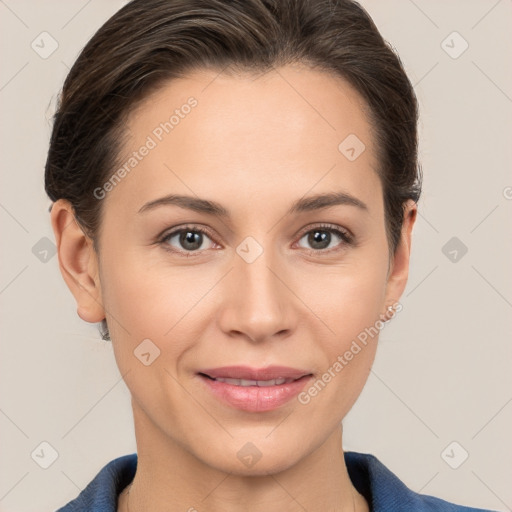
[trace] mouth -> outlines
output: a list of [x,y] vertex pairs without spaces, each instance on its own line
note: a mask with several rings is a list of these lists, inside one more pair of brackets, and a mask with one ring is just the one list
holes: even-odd
[[265,382],[275,381],[279,381],[278,385],[284,383],[280,380],[291,382],[311,373],[307,370],[298,369],[284,366],[271,365],[264,368],[255,368],[247,366],[239,365],[237,366],[227,366],[215,368],[201,369],[198,373],[210,378],[218,380],[222,379],[246,382],[251,382],[248,384],[240,384],[245,386],[258,385],[253,382],[262,382],[261,386],[270,385],[275,385],[275,383],[269,384],[265,384]]
[[275,366],[259,369],[241,366],[227,367],[203,370],[197,373],[209,394],[225,405],[247,412],[263,412],[276,409],[287,403],[303,389],[307,382],[313,378],[313,374],[307,371],[284,367]]
[[307,376],[307,375],[294,379],[295,378],[284,378],[282,377],[274,379],[266,380],[237,379],[233,378],[214,378],[206,374],[200,372],[199,375],[212,380],[219,382],[223,382],[231,385],[244,387],[255,386],[259,387],[278,386],[291,383],[301,379]]

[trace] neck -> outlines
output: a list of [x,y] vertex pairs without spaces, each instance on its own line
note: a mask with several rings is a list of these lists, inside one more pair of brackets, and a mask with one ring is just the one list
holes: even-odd
[[340,512],[369,512],[368,504],[352,485],[346,468],[342,446],[342,427],[337,428],[325,442],[297,463],[278,472],[255,476],[227,473],[206,464],[167,436],[135,405],[133,405],[138,456],[137,470],[132,485],[119,498],[118,511],[137,512],[144,510],[175,512],[207,510],[211,512],[237,512],[242,509],[247,512],[294,512],[298,511],[319,512],[329,510]]

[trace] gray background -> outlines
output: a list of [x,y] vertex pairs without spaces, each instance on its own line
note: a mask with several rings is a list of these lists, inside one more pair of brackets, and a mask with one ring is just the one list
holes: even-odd
[[[502,511],[511,510],[512,414],[511,364],[512,252],[512,177],[511,173],[512,71],[510,60],[512,33],[512,2],[508,0],[413,0],[363,0],[385,38],[398,50],[421,103],[421,157],[424,173],[424,190],[414,234],[409,283],[401,301],[405,309],[382,332],[375,364],[364,392],[345,421],[344,449],[373,453],[413,490],[455,502]],[[76,496],[110,459],[136,451],[128,393],[117,369],[110,344],[100,340],[96,325],[85,324],[76,314],[76,305],[59,272],[43,184],[43,172],[56,96],[73,61],[92,34],[125,2],[110,0],[26,1],[0,0],[1,30],[0,102],[2,143],[0,213],[3,246],[0,285],[2,340],[0,351],[0,437],[0,511],[54,510]]]

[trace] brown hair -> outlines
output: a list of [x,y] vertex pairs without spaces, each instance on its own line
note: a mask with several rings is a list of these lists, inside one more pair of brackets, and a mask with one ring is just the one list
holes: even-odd
[[[404,203],[409,199],[418,201],[421,190],[421,169],[417,159],[417,130],[418,106],[414,91],[398,56],[384,40],[367,12],[357,2],[349,0],[133,0],[112,16],[95,34],[83,49],[65,80],[55,116],[45,170],[45,190],[53,202],[63,197],[72,204],[77,222],[93,241],[95,250],[99,249],[97,241],[101,227],[101,203],[92,191],[107,182],[118,166],[123,139],[123,122],[138,103],[168,80],[182,76],[195,69],[211,68],[220,70],[264,72],[285,64],[296,62],[327,71],[348,81],[366,102],[378,149],[379,173],[383,189],[386,229],[390,254],[394,254],[401,235]],[[108,339],[108,330],[103,320],[104,339]]]

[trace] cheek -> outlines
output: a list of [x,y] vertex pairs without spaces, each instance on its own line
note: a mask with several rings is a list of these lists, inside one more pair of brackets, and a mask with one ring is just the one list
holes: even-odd
[[387,261],[367,258],[363,260],[364,264],[349,265],[315,281],[322,288],[314,287],[315,292],[309,292],[308,301],[314,306],[313,310],[328,329],[321,329],[327,334],[316,338],[316,343],[321,345],[322,359],[321,374],[324,378],[323,383],[317,384],[316,389],[311,389],[311,397],[319,395],[324,383],[329,390],[321,393],[322,397],[317,401],[317,405],[324,404],[327,410],[337,410],[342,417],[354,403],[365,384],[375,356],[379,333],[383,325],[379,317],[384,311],[384,304],[386,284]]
[[197,337],[193,330],[200,322],[192,322],[197,316],[196,308],[201,308],[201,300],[215,283],[215,276],[199,275],[201,267],[189,268],[158,264],[153,264],[149,255],[142,256],[125,251],[117,253],[105,262],[103,270],[103,300],[106,311],[106,316],[117,357],[121,370],[138,363],[133,357],[133,352],[144,339],[151,339],[161,352],[160,363],[165,359],[170,368],[174,366],[176,360],[187,348],[189,342]]
[[[156,304],[160,304],[158,295],[159,290],[148,277],[150,270],[136,258],[130,255],[129,251],[110,251],[105,247],[102,264],[102,298],[109,329],[114,346],[122,346],[124,350],[132,350],[144,339],[153,337],[158,330],[154,317]],[[172,288],[168,291],[172,294]]]
[[135,401],[148,413],[162,409],[166,414],[179,407],[186,398],[172,377],[176,375],[176,368],[181,356],[186,353],[192,340],[197,338],[196,334],[188,328],[185,335],[184,327],[189,327],[187,313],[199,299],[194,300],[199,293],[198,286],[187,286],[179,271],[162,268],[158,270],[139,258],[117,254],[113,265],[104,265],[104,274],[108,277],[103,288],[103,298],[116,362]]
[[367,327],[373,325],[383,311],[387,280],[386,282],[387,261],[376,258],[361,258],[356,262],[349,262],[341,268],[334,268],[329,272],[318,273],[314,281],[308,280],[304,283],[303,291],[313,311],[318,312],[318,316],[332,329],[335,342],[333,348],[340,348],[339,343],[345,343]]

